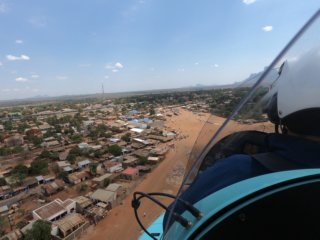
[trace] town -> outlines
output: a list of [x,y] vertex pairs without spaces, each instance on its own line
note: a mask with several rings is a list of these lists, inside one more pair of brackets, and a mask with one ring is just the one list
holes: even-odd
[[[184,137],[184,133],[167,126],[166,122],[174,116],[178,116],[182,110],[201,115],[212,112],[225,118],[247,90],[219,89],[213,90],[142,95],[123,98],[108,99],[102,96],[101,98],[38,104],[22,106],[3,107],[0,111],[0,233],[3,239],[35,239],[40,229],[46,229],[51,239],[76,239],[90,226],[98,224],[101,219],[108,217],[108,213],[130,195],[138,184],[143,180],[143,176],[151,172],[165,159],[168,152],[175,148],[175,140]],[[247,116],[245,123],[253,123],[259,121],[265,121],[265,117],[256,112]],[[256,95],[253,101],[257,101]]]

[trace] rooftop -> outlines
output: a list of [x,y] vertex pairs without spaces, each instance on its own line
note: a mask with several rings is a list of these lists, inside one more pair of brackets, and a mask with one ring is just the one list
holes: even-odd
[[113,201],[115,198],[115,193],[111,191],[109,191],[102,189],[97,189],[91,196],[92,199],[107,203],[108,202],[113,202]]
[[122,187],[122,185],[120,184],[114,183],[109,184],[106,188],[106,190],[114,192],[118,190],[118,189]]
[[107,178],[109,178],[113,175],[111,173],[107,173],[103,175],[95,178],[94,177],[93,181],[98,182],[102,181]]
[[134,168],[130,168],[130,167],[126,169],[121,173],[128,175],[133,175],[137,173],[138,171],[138,169]]
[[73,214],[68,215],[62,219],[56,222],[55,223],[62,232],[64,236],[66,236],[68,231],[73,229],[76,228],[77,228],[86,222],[85,218],[80,214],[76,213],[71,213]]
[[49,218],[57,213],[61,212],[66,211],[62,205],[61,206],[62,201],[59,199],[57,199],[53,201],[33,211],[35,213],[42,219],[49,219]]

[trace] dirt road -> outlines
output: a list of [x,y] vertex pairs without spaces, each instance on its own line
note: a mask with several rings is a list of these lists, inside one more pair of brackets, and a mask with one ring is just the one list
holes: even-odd
[[[187,158],[192,148],[193,144],[207,117],[207,115],[199,116],[187,111],[181,110],[179,115],[169,118],[166,125],[180,132],[184,137],[175,140],[175,147],[169,151],[165,160],[155,169],[151,173],[147,175],[146,179],[139,184],[135,190],[140,191],[153,192],[157,191],[171,193],[175,194],[178,190],[182,177],[184,167],[186,164]],[[90,227],[84,235],[80,238],[84,240],[95,239],[137,239],[141,233],[141,229],[136,222],[133,211],[131,207],[131,203],[132,195],[130,195],[124,200],[123,204],[116,207],[110,211],[109,215],[95,226]],[[149,225],[152,221],[158,217],[163,210],[151,202],[147,200],[142,202],[139,210],[143,224]],[[166,204],[170,202],[163,199]]]

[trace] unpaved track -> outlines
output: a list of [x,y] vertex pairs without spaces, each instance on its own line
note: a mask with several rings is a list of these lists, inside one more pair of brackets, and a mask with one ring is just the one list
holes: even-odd
[[[166,159],[143,180],[135,189],[137,191],[156,192],[157,191],[171,193],[175,194],[178,190],[179,184],[181,178],[177,177],[175,173],[180,172],[182,166],[185,166],[187,161],[187,157],[191,150],[194,142],[199,132],[207,117],[207,115],[203,116],[199,116],[187,111],[181,110],[179,115],[168,118],[166,125],[171,127],[187,137],[175,141],[175,147],[168,152]],[[131,203],[132,195],[130,195],[123,201],[123,205],[120,205],[111,210],[107,217],[101,221],[95,226],[90,227],[81,238],[82,240],[97,239],[95,240],[105,239],[116,240],[137,239],[141,233],[141,229],[135,219]],[[159,216],[162,211],[158,206],[144,199],[139,210],[143,223],[148,225]],[[170,202],[163,199],[166,204]],[[146,214],[145,218],[143,215],[144,211]]]

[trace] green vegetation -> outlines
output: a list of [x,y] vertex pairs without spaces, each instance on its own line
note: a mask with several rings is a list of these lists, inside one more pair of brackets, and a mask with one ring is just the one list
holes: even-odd
[[7,220],[4,216],[0,216],[0,237],[4,235],[5,234],[5,230],[8,225],[8,221]]
[[21,185],[24,179],[28,176],[29,170],[26,166],[22,164],[17,164],[10,172],[10,177],[12,181],[19,185]]
[[88,187],[88,185],[84,183],[82,183],[79,188],[79,192],[83,192],[87,191]]
[[26,231],[25,240],[51,240],[51,222],[46,221],[42,220],[38,220],[33,224],[32,229]]
[[122,148],[116,144],[112,145],[108,147],[108,152],[115,156],[120,156],[122,153]]
[[140,156],[138,160],[138,165],[143,165],[147,164],[147,160],[148,161],[146,157]]
[[111,182],[112,181],[108,178],[104,179],[103,183],[103,187],[107,187]]
[[30,168],[30,174],[33,175],[46,174],[48,171],[48,163],[46,159],[38,158],[36,158],[36,159],[32,161]]
[[90,174],[92,174],[94,177],[97,173],[97,168],[98,164],[96,163],[91,163],[89,164]]
[[103,124],[100,124],[96,126],[90,126],[89,130],[90,134],[89,132],[89,137],[93,140],[95,140],[102,137],[109,137],[108,133],[106,132],[110,129],[109,128],[107,125]]
[[129,132],[127,133],[121,137],[122,140],[126,142],[130,142],[131,140],[131,133]]

